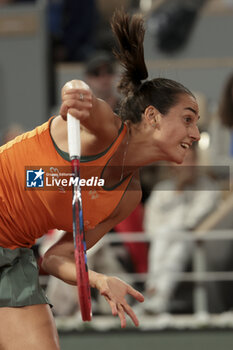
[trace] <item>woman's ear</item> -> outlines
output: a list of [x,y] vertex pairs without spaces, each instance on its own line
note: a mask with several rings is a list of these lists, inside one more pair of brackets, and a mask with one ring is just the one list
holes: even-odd
[[159,128],[161,116],[160,112],[153,106],[151,105],[146,108],[144,113],[144,117],[147,123],[149,123],[152,127],[157,128],[155,127]]

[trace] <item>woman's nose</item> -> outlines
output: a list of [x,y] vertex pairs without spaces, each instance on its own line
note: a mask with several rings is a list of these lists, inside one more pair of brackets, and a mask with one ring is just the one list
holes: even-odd
[[200,139],[200,134],[198,126],[194,126],[191,130],[191,132],[189,136],[195,140],[195,141],[199,141]]

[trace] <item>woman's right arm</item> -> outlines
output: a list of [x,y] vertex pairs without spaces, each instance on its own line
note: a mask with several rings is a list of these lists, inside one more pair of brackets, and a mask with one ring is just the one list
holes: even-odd
[[121,123],[120,119],[116,116],[109,105],[103,100],[96,98],[87,84],[80,80],[73,80],[67,83],[66,83],[62,90],[62,102],[60,112],[61,117],[55,118],[51,126],[51,133],[54,140],[60,148],[67,149],[67,137],[66,124],[65,122],[68,112],[76,118],[80,120],[82,130],[85,134],[84,138],[86,141],[82,148],[86,155],[94,149],[95,151],[99,152],[109,146],[117,136]]

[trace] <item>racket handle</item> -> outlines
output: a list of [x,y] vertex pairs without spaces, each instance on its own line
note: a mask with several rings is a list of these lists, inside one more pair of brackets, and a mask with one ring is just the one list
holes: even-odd
[[80,157],[81,152],[81,148],[80,129],[80,121],[68,113],[67,116],[67,120],[68,140],[68,144],[69,154],[71,159],[74,157]]

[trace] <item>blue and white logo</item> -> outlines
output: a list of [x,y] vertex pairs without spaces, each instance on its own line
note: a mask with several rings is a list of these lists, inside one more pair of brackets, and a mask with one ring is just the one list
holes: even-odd
[[26,187],[31,188],[39,188],[44,187],[44,172],[41,167],[39,170],[26,170]]

